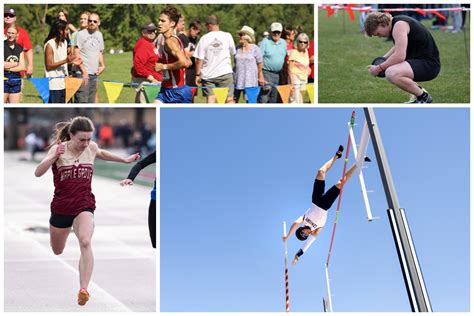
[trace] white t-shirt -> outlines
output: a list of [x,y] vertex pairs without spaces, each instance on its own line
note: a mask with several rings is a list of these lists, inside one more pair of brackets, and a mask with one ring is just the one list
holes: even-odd
[[323,227],[324,227],[327,217],[327,211],[317,206],[313,203],[312,202],[312,206],[305,212],[303,221],[303,225],[306,226],[310,227],[311,231],[312,232],[318,228]]
[[213,31],[202,36],[198,43],[194,52],[193,57],[197,58],[203,61],[201,72],[201,78],[205,80],[219,77],[228,74],[233,73],[231,60],[231,56],[235,55],[236,51],[233,39],[231,34],[227,32],[217,31]]

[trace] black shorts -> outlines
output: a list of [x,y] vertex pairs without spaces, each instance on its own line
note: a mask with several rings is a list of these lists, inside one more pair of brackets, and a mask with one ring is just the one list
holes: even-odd
[[407,61],[411,67],[413,71],[414,75],[414,81],[417,82],[428,81],[432,80],[437,77],[440,71],[440,64],[434,61],[425,59],[409,59],[405,61]]
[[321,180],[315,179],[312,195],[312,203],[325,210],[329,209],[335,201],[339,195],[340,191],[341,190],[334,185],[324,194],[325,185],[325,181]]
[[[50,225],[57,228],[67,228],[72,227],[74,219],[80,214],[80,213],[76,215],[68,215],[58,214],[51,212],[51,216],[49,220]],[[91,208],[86,208],[81,211],[82,212],[87,211],[92,213],[93,215],[95,211]]]

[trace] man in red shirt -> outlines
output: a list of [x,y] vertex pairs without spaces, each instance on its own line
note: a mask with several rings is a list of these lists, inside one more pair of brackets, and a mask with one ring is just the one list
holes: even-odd
[[310,45],[308,51],[308,52],[310,59],[310,63],[311,73],[308,79],[308,83],[314,83],[314,39],[310,40]]
[[[26,74],[29,78],[33,73],[33,55],[32,44],[30,40],[29,36],[26,30],[16,25],[16,12],[14,8],[10,8],[5,10],[4,15],[4,35],[6,35],[7,28],[13,25],[17,26],[18,31],[18,35],[16,43],[23,47],[27,63],[27,67]],[[25,72],[21,72],[21,76],[24,77]]]
[[139,84],[135,100],[135,103],[147,103],[146,97],[143,88],[143,83],[150,83],[159,84],[162,80],[162,76],[161,72],[156,72],[154,67],[158,60],[158,51],[153,42],[157,35],[157,27],[152,23],[147,23],[141,27],[141,36],[134,46],[133,55],[132,82]]

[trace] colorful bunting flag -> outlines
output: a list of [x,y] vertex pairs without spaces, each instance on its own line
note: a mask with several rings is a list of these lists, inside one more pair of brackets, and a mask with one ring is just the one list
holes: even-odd
[[155,85],[143,85],[143,87],[148,104],[149,103],[153,103],[159,92],[161,88],[161,86]]
[[249,104],[253,104],[257,103],[257,99],[260,92],[260,87],[248,87],[246,88],[245,89],[245,94],[247,98],[247,100]]
[[68,103],[75,94],[78,91],[82,84],[82,79],[80,78],[67,77],[65,78],[66,96],[66,103]]
[[221,104],[225,104],[228,94],[229,88],[225,87],[223,88],[212,88],[215,95],[218,103]]
[[49,78],[30,78],[31,81],[35,88],[38,92],[44,103],[47,104],[49,101],[49,94],[50,96],[49,87]]
[[314,84],[312,83],[308,84],[306,84],[306,87],[309,99],[311,103],[314,103]]
[[120,95],[121,92],[123,87],[123,83],[111,82],[104,82],[106,81],[103,82],[109,102],[110,103],[116,103],[117,100]]
[[281,85],[276,87],[281,97],[283,103],[285,104],[289,103],[289,99],[291,91],[291,86],[289,85]]

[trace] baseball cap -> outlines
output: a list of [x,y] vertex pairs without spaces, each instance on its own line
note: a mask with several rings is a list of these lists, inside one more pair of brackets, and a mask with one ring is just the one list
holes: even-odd
[[154,31],[158,29],[157,28],[155,24],[151,22],[144,24],[141,28],[142,32],[144,30],[150,31]]
[[283,28],[281,23],[275,22],[271,24],[270,28],[271,32],[273,32],[277,31],[282,32]]
[[11,8],[10,8],[6,10],[5,9],[4,15],[9,14],[15,16],[16,16],[16,12],[15,9]]

